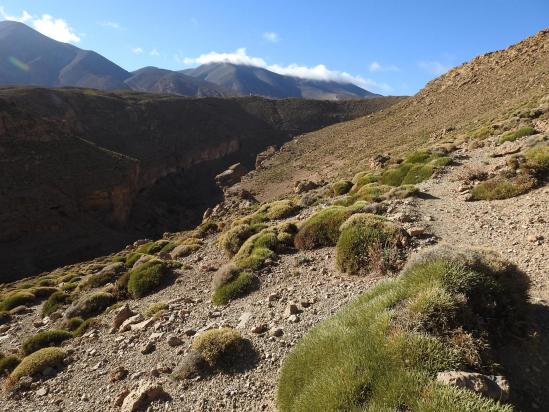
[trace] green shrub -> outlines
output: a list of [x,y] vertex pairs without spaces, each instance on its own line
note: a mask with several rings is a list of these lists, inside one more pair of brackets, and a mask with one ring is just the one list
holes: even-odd
[[243,271],[238,274],[227,282],[214,289],[212,297],[212,304],[219,305],[225,304],[232,300],[245,296],[253,290],[257,288],[256,278],[248,272]]
[[483,140],[487,138],[491,135],[492,132],[491,127],[487,126],[483,126],[483,127],[477,129],[469,133],[468,136],[473,139]]
[[162,302],[157,302],[159,303],[154,303],[148,306],[146,310],[144,311],[144,315],[149,318],[153,317],[159,313],[163,312],[169,308],[169,304]]
[[334,246],[339,238],[339,228],[343,222],[349,218],[353,214],[353,210],[349,208],[341,206],[332,206],[317,212],[302,223],[295,237],[294,242],[297,249],[312,249],[325,246]]
[[497,200],[515,197],[525,193],[532,189],[536,184],[535,180],[523,173],[512,178],[508,178],[501,176],[497,176],[480,183],[473,187],[471,191],[471,200]]
[[85,290],[87,289],[98,288],[107,284],[115,282],[118,276],[115,272],[109,271],[104,272],[100,272],[89,276],[84,279],[80,284],[80,288]]
[[99,323],[98,319],[94,318],[88,318],[80,323],[73,331],[72,334],[75,337],[81,336],[92,326],[98,325]]
[[49,348],[44,348],[37,351],[24,358],[18,366],[12,372],[9,377],[9,382],[14,383],[22,377],[25,376],[33,376],[40,373],[49,367],[53,368],[61,365],[66,356],[66,352],[59,348],[51,347]]
[[255,233],[251,226],[247,224],[239,224],[226,231],[219,239],[220,245],[228,256],[231,257],[237,253],[244,242]]
[[242,350],[245,342],[238,331],[232,328],[227,328],[212,329],[199,334],[194,339],[192,343],[192,348],[200,353],[206,362],[212,367],[219,367],[229,362],[231,358]]
[[13,355],[9,355],[4,357],[4,356],[0,358],[0,376],[2,376],[6,375],[10,373],[18,366],[21,361],[17,356]]
[[331,187],[332,193],[334,196],[338,196],[346,194],[350,191],[353,186],[353,182],[346,180],[340,180],[334,183],[333,183]]
[[[527,303],[526,277],[510,265],[497,266],[491,255],[474,252],[454,252],[454,256],[433,254],[410,264],[399,278],[381,283],[307,333],[286,358],[279,378],[277,399],[279,411],[313,411],[360,410],[383,411],[468,411],[511,412],[512,408],[481,396],[471,391],[443,385],[436,381],[436,373],[449,370],[492,370],[497,366],[481,355],[487,346],[496,345],[500,334],[506,335],[526,320],[516,314],[524,314]],[[457,334],[465,334],[472,336],[472,346],[466,347],[451,339]],[[469,364],[470,358],[480,359],[481,365]],[[472,358],[469,351],[479,352]]]
[[40,332],[24,341],[22,345],[22,351],[25,356],[37,351],[38,350],[43,348],[55,346],[59,346],[63,342],[73,336],[70,332],[63,330],[49,330]]
[[210,234],[215,233],[219,231],[219,227],[216,222],[210,221],[206,221],[208,222],[201,223],[194,231],[194,236],[197,238],[203,238],[209,235]]
[[33,288],[29,290],[35,297],[35,298],[40,299],[47,298],[52,294],[58,291],[59,291],[59,289],[55,287],[49,286],[39,286]]
[[85,319],[98,315],[115,302],[115,298],[113,294],[105,292],[97,292],[92,294],[83,296],[79,300],[75,302],[66,310],[65,315],[66,318],[81,317]]
[[341,232],[336,247],[336,264],[341,271],[355,275],[366,274],[370,272],[384,273],[388,270],[395,270],[399,261],[399,250],[406,244],[407,236],[403,229],[381,217],[371,214],[361,213],[351,216],[341,227]]
[[165,253],[169,253],[178,245],[175,243],[170,241],[166,243],[165,243],[160,252]]
[[264,264],[266,259],[273,258],[278,247],[278,241],[276,233],[274,231],[266,229],[258,233],[247,239],[233,259],[234,264],[241,269],[255,269],[259,268]]
[[17,291],[8,295],[3,298],[0,304],[0,310],[8,311],[18,306],[29,306],[35,303],[36,298],[34,294],[30,292],[26,291]]
[[435,153],[429,153],[429,151],[421,150],[412,153],[399,165],[389,168],[384,171],[379,179],[380,183],[391,186],[409,185],[419,183],[431,177],[435,170],[441,167],[451,164],[451,158]]
[[65,292],[69,292],[74,290],[78,287],[78,283],[74,282],[76,283],[66,283],[61,286],[61,290]]
[[42,311],[41,309],[42,316],[47,316],[59,309],[61,305],[68,303],[70,299],[68,295],[62,291],[57,291],[51,295],[48,299],[42,306]]
[[365,172],[361,172],[356,175],[355,176],[352,180],[353,185],[351,189],[350,190],[351,193],[354,193],[358,191],[362,186],[373,183],[377,183],[379,181],[380,177],[380,176]]
[[523,127],[514,131],[510,131],[506,132],[500,136],[499,141],[500,144],[505,143],[503,142],[511,141],[511,142],[523,137],[532,135],[536,132],[534,128],[530,127]]
[[135,263],[145,254],[142,253],[134,252],[129,254],[128,254],[126,258],[125,265],[128,268],[132,268]]
[[136,252],[138,253],[152,255],[157,253],[161,251],[164,246],[169,242],[166,241],[160,241],[156,242],[149,242],[142,245],[137,248]]
[[168,268],[164,262],[157,260],[151,260],[133,269],[129,273],[129,277],[127,287],[129,294],[134,298],[141,298],[157,290],[167,280]]
[[126,257],[128,256],[122,255],[116,255],[110,260],[114,263],[125,263],[126,261]]
[[269,221],[282,219],[290,217],[294,215],[299,211],[300,207],[296,205],[290,200],[280,200],[265,204],[264,204],[257,209],[254,213],[234,221],[233,226],[244,224],[254,225],[255,224],[260,224]]
[[539,145],[526,150],[524,155],[526,162],[526,167],[531,170],[536,174],[545,179],[549,173],[549,145]]
[[70,331],[73,331],[77,329],[84,321],[81,317],[71,317],[73,318],[66,319],[64,320],[63,325],[64,328]]

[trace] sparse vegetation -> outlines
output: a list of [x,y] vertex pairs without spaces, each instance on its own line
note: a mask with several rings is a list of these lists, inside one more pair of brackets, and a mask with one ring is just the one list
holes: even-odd
[[201,354],[205,361],[213,368],[222,367],[230,363],[232,358],[243,350],[245,340],[243,339],[238,331],[232,328],[220,328],[206,331],[196,336],[192,343],[192,348]]
[[341,227],[341,231],[336,248],[336,262],[339,269],[344,272],[355,275],[364,274],[374,271],[380,273],[396,269],[399,261],[399,250],[406,244],[407,236],[403,229],[381,217],[371,214],[361,213],[351,216]]
[[77,337],[83,335],[89,328],[98,324],[99,323],[97,318],[92,317],[82,321],[73,331],[73,336]]
[[480,183],[473,187],[471,194],[471,200],[494,200],[505,199],[515,197],[525,193],[532,189],[537,182],[529,176],[524,174],[520,174],[514,177],[510,178],[502,176],[497,176]]
[[156,290],[167,280],[168,268],[164,262],[157,260],[151,260],[133,269],[129,273],[129,277],[127,287],[129,294],[134,298],[140,298],[149,294]]
[[522,127],[518,129],[513,131],[509,131],[502,134],[499,139],[499,143],[501,144],[505,142],[511,142],[523,137],[528,136],[529,136],[535,133],[535,129],[529,126],[525,127]]
[[37,350],[48,347],[58,346],[66,340],[73,337],[72,333],[65,330],[48,330],[40,332],[24,341],[22,345],[22,351],[25,356],[37,351]]
[[[317,326],[301,340],[286,359],[280,377],[278,389],[278,406],[281,411],[338,410],[429,410],[510,412],[511,408],[472,392],[438,384],[434,378],[439,371],[452,370],[492,370],[497,367],[483,356],[486,345],[496,345],[500,337],[517,330],[523,324],[527,298],[527,285],[525,276],[490,253],[475,251],[457,251],[448,247],[443,253],[431,252],[410,264],[398,279],[387,281],[370,290],[330,319]],[[454,337],[459,334],[469,337],[466,347]],[[481,364],[471,364],[472,359]]]
[[353,209],[341,206],[333,206],[319,211],[306,220],[299,228],[294,240],[295,246],[299,249],[312,249],[324,246],[334,246],[339,238],[339,228],[343,222],[353,214]]
[[44,348],[37,351],[24,358],[17,367],[13,370],[8,379],[8,385],[13,384],[23,376],[34,376],[49,367],[55,368],[61,365],[66,356],[66,352],[60,348],[52,347]]
[[264,204],[261,206],[253,213],[236,220],[233,224],[233,226],[243,224],[253,225],[263,223],[269,221],[282,219],[290,217],[296,214],[299,210],[299,206],[295,205],[291,200],[286,199]]

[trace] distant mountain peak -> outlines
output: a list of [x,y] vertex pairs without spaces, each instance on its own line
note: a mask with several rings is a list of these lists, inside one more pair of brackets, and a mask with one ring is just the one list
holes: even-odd
[[376,95],[353,84],[331,81],[313,80],[278,74],[262,67],[224,62],[206,64],[193,69],[173,71],[152,66],[144,67],[131,73],[122,68],[94,51],[83,50],[73,45],[56,41],[42,34],[23,23],[12,21],[1,21],[0,26],[0,85],[32,85],[50,87],[69,86],[91,88],[103,90],[128,89],[146,92],[202,97],[209,96],[219,97],[256,95],[271,98],[302,98],[335,100],[368,98]]

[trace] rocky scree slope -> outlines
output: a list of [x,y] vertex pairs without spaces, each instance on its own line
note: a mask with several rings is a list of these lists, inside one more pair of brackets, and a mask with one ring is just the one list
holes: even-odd
[[272,101],[259,98],[219,99],[193,99],[134,93],[110,94],[88,90],[64,89],[11,88],[0,90],[0,167],[3,178],[0,184],[0,265],[3,281],[49,268],[62,263],[73,262],[119,248],[136,237],[159,236],[164,232],[183,229],[200,219],[204,210],[220,198],[221,193],[214,183],[214,176],[233,163],[239,162],[251,169],[256,155],[270,145],[280,145],[297,134],[369,113],[394,103],[397,98],[383,98],[349,102],[328,102],[297,100]]

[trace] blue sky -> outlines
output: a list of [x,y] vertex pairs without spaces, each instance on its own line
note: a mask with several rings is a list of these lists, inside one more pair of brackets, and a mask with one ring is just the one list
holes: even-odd
[[263,66],[282,73],[322,79],[350,80],[372,91],[387,94],[414,94],[428,81],[454,66],[462,63],[479,54],[503,48],[524,38],[549,25],[549,0],[403,1],[333,1],[318,0],[312,1],[192,0],[147,0],[81,0],[77,1],[45,0],[0,0],[2,18],[17,19],[59,40],[70,42],[81,48],[94,50],[130,71],[148,65],[171,69],[180,69],[215,60],[241,62]]

